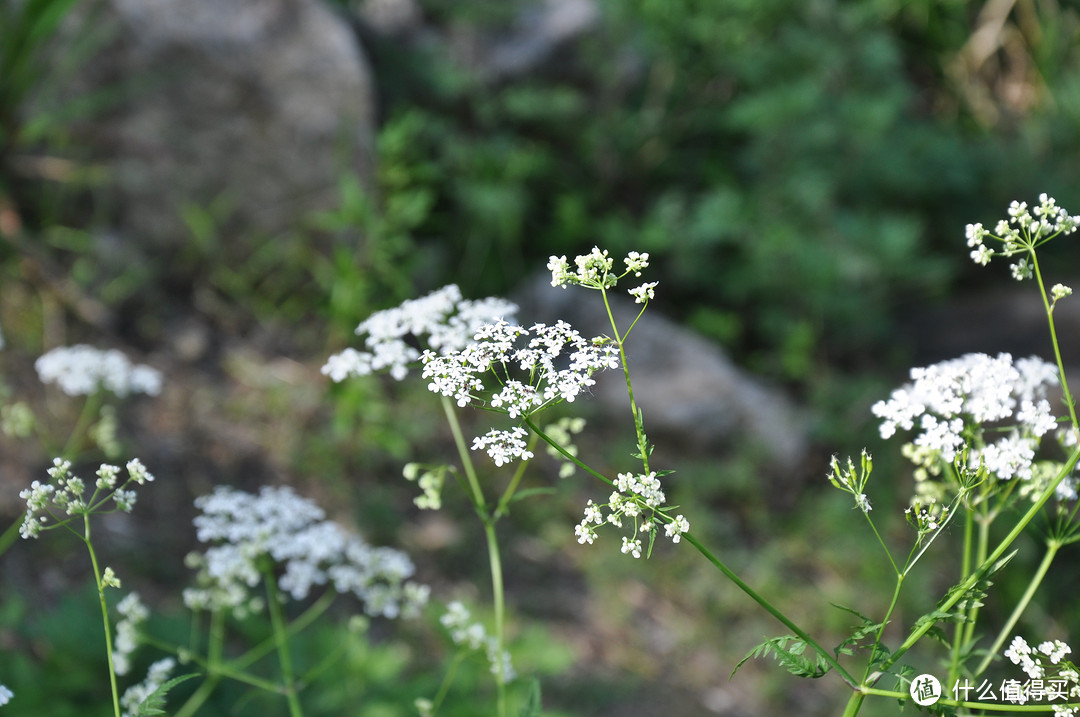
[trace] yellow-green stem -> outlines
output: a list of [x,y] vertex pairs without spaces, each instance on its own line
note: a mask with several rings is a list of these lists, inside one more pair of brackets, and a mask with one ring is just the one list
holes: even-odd
[[986,670],[997,655],[1027,607],[1041,583],[1062,544],[1056,540],[1050,540],[1047,544],[1047,550],[1037,570],[1023,595],[975,671],[974,676],[978,677]]
[[487,521],[484,526],[488,551],[493,593],[494,621],[494,630],[496,642],[495,670],[497,693],[497,714],[501,717],[507,717],[506,684],[503,655],[505,647],[504,629],[505,617],[505,604],[504,589],[500,555],[497,536],[493,522]]
[[120,709],[118,688],[113,658],[113,649],[107,603],[104,591],[105,587],[102,581],[102,574],[91,539],[90,522],[90,515],[84,515],[84,528],[83,539],[87,547],[90,557],[102,615],[111,692],[115,717],[120,717],[121,713]]
[[454,439],[470,489],[474,506],[484,527],[489,559],[489,566],[492,582],[497,661],[496,666],[497,710],[498,717],[506,717],[507,709],[504,668],[502,659],[504,648],[505,597],[501,564],[501,559],[495,527],[495,519],[489,512],[456,414],[448,398],[442,397],[444,411]]
[[[953,590],[952,595],[943,601],[937,609],[943,612],[951,610],[986,571],[1000,559],[1054,494],[1059,484],[1072,472],[1080,458],[1080,447],[1071,456],[1054,479],[994,550],[964,581]],[[883,672],[893,665],[933,627],[934,621],[926,620],[914,628],[902,645],[890,655],[881,668]]]
[[275,638],[284,687],[284,692],[288,704],[291,717],[303,717],[303,712],[297,694],[296,685],[281,604],[275,578],[271,570],[265,570],[264,575],[264,582],[266,586],[268,609]]

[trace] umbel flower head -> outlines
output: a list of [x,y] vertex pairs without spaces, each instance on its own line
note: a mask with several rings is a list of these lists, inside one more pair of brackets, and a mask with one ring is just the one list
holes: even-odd
[[[547,267],[552,275],[551,286],[565,288],[571,285],[576,285],[598,290],[604,290],[615,287],[620,280],[630,274],[640,278],[642,270],[649,266],[649,254],[632,251],[623,259],[624,270],[617,274],[613,272],[614,260],[609,256],[607,251],[594,247],[590,253],[575,257],[573,269],[565,256],[551,256]],[[650,282],[628,290],[629,294],[635,298],[635,303],[646,303],[654,297],[655,282]]]
[[357,326],[356,334],[365,337],[366,352],[350,348],[330,357],[321,372],[337,383],[350,376],[361,376],[388,369],[393,379],[402,380],[408,373],[408,367],[420,358],[421,353],[409,340],[425,344],[431,350],[444,354],[463,349],[482,326],[503,318],[512,319],[518,307],[511,302],[494,297],[477,300],[464,300],[457,285],[448,285],[421,298],[406,301],[397,307],[375,313]]
[[414,574],[414,565],[405,554],[392,548],[375,547],[326,518],[324,511],[311,501],[295,494],[292,488],[264,486],[258,495],[219,485],[212,493],[195,500],[200,513],[194,520],[198,540],[211,544],[204,553],[189,555],[189,565],[198,569],[197,586],[183,592],[184,601],[191,609],[220,608],[243,612],[254,605],[249,591],[260,583],[268,570],[274,571],[279,589],[298,601],[307,597],[313,587],[327,585],[343,594],[353,594],[363,602],[365,612],[372,616],[415,616],[428,597],[429,587],[407,580]]
[[63,392],[71,396],[90,395],[102,388],[122,398],[137,392],[155,396],[160,393],[163,381],[161,373],[148,365],[134,364],[121,352],[115,349],[103,350],[81,344],[73,346],[56,348],[39,357],[35,363],[35,368],[42,383],[58,385]]
[[595,541],[599,527],[609,524],[630,531],[630,535],[623,535],[621,552],[640,559],[644,549],[641,537],[646,536],[651,542],[660,524],[664,525],[665,535],[675,543],[680,543],[683,534],[688,532],[690,527],[687,519],[681,514],[671,517],[666,502],[666,497],[657,474],[653,471],[646,475],[619,474],[606,504],[597,504],[589,500],[584,512],[584,517],[574,531],[580,544],[591,544]]
[[126,464],[128,476],[124,481],[120,482],[120,467],[103,463],[96,473],[97,478],[91,489],[83,479],[71,472],[71,462],[57,458],[47,472],[51,481],[44,483],[35,480],[29,488],[20,492],[20,498],[26,501],[27,508],[20,532],[23,538],[37,538],[41,531],[61,526],[74,516],[88,516],[94,513],[117,509],[127,512],[132,510],[137,496],[131,484],[141,485],[153,481],[154,477],[136,457]]
[[[1054,198],[1044,193],[1039,195],[1039,204],[1030,210],[1026,202],[1013,201],[1008,208],[1008,219],[999,220],[992,232],[984,228],[981,223],[966,225],[967,244],[972,250],[970,256],[974,262],[986,266],[994,256],[1012,257],[1017,254],[1031,252],[1038,246],[1060,235],[1072,234],[1080,225],[1080,216],[1073,216],[1059,206]],[[1026,256],[1011,266],[1014,278],[1020,280],[1031,278],[1034,269]],[[984,242],[988,238],[1000,246],[993,249]]]
[[1036,357],[1014,360],[1010,354],[1002,353],[995,357],[984,354],[971,354],[930,366],[911,370],[911,382],[893,391],[889,399],[875,404],[871,411],[882,420],[880,431],[882,438],[889,438],[898,430],[915,431],[914,440],[905,446],[904,452],[919,468],[915,477],[921,481],[937,474],[943,464],[950,463],[967,448],[970,466],[982,466],[989,475],[999,480],[1031,479],[1036,450],[1042,437],[1057,426],[1046,394],[1058,381],[1056,367]]

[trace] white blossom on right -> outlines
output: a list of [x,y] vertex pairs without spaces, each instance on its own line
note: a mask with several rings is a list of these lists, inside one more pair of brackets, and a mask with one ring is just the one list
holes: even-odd
[[1014,360],[1010,354],[1002,353],[995,357],[984,354],[971,354],[930,366],[910,370],[911,382],[893,391],[889,398],[873,405],[871,411],[881,420],[880,431],[882,438],[891,438],[898,430],[913,431],[914,437],[904,448],[904,454],[918,466],[917,479],[922,481],[965,452],[972,467],[982,465],[989,474],[999,480],[1031,479],[1036,452],[1043,437],[1057,427],[1057,420],[1051,411],[1047,393],[1058,384],[1057,367],[1036,357]]

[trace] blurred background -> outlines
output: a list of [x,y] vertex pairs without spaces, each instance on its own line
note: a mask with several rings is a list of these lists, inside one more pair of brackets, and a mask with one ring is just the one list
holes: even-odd
[[[880,441],[868,407],[905,379],[908,368],[975,351],[1051,356],[1038,296],[1000,264],[977,268],[967,257],[965,223],[995,224],[1013,198],[1033,203],[1041,191],[1080,214],[1080,5],[1062,0],[144,0],[0,0],[0,402],[27,401],[62,441],[79,409],[38,384],[32,361],[49,348],[81,342],[122,350],[166,375],[163,396],[128,401],[117,415],[125,456],[138,455],[158,477],[132,515],[107,521],[102,534],[109,563],[157,609],[162,632],[182,630],[183,555],[194,546],[191,500],[215,486],[291,483],[374,542],[406,548],[438,599],[489,604],[487,566],[475,560],[483,534],[462,498],[448,490],[443,513],[419,513],[400,469],[407,460],[445,461],[453,448],[434,401],[417,383],[372,379],[332,386],[318,371],[329,354],[358,343],[352,329],[368,314],[453,282],[469,297],[508,295],[521,303],[523,320],[562,317],[601,333],[587,296],[549,289],[543,269],[551,254],[650,252],[658,295],[629,348],[658,465],[674,469],[668,491],[705,543],[825,643],[843,638],[852,618],[829,601],[880,615],[891,593],[891,575],[842,494],[832,495],[824,477],[829,455],[875,454],[874,512],[900,552],[911,538],[901,516],[912,489],[897,446]],[[532,484],[556,487],[555,495],[521,504],[502,527],[518,672],[540,676],[551,715],[697,715],[836,714],[847,696],[839,680],[797,681],[769,662],[750,663],[731,681],[730,670],[753,645],[781,631],[685,546],[663,546],[647,561],[631,561],[610,541],[579,547],[572,534],[586,500],[606,493],[580,476],[562,481],[540,466]],[[81,554],[57,534],[0,558],[0,681],[16,691],[12,715],[87,715],[109,699]],[[435,692],[449,648],[433,613],[418,625],[381,625],[314,692],[310,714],[408,715],[414,697]],[[613,474],[633,464],[632,417],[616,388],[600,385],[593,400],[571,406],[591,420],[579,441],[584,461]],[[17,492],[42,476],[52,457],[40,441],[0,436],[0,514],[6,524],[21,513]],[[1077,579],[1049,578],[1025,629],[1041,637],[1080,635],[1080,615],[1069,609]],[[951,584],[955,563],[946,545],[910,582],[895,634]],[[491,703],[484,665],[465,667],[445,715],[483,714]],[[1008,614],[1039,555],[1023,549],[985,608],[989,622]],[[1046,250],[1048,282],[1076,283],[1079,254],[1070,238]],[[283,714],[284,705],[226,689],[216,714]],[[1067,358],[1080,356],[1080,314],[1066,302],[1057,312]],[[302,648],[317,656],[335,634],[312,631]],[[870,703],[862,714],[894,714],[896,703]],[[936,667],[931,653],[911,657],[926,672]]]

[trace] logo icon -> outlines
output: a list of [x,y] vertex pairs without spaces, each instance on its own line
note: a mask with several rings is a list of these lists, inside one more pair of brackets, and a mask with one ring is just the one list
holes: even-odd
[[939,681],[931,675],[927,674],[921,674],[913,679],[910,685],[909,693],[914,702],[920,706],[928,706],[937,703],[941,696],[941,686]]

